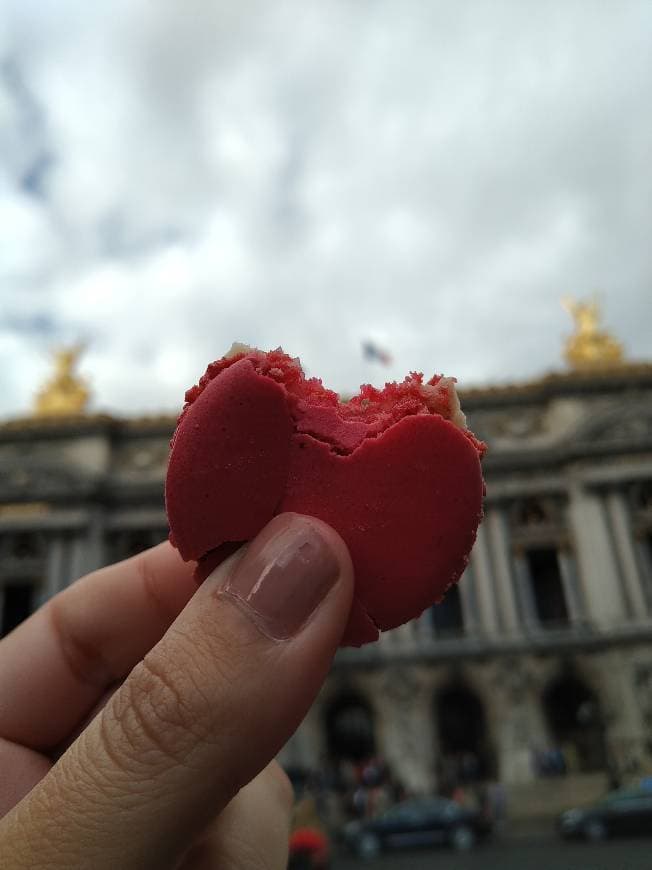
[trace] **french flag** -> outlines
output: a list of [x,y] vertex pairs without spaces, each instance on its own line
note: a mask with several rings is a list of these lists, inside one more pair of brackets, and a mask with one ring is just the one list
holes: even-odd
[[383,349],[377,346],[374,342],[367,340],[362,343],[363,354],[364,358],[368,360],[382,363],[384,365],[389,365],[392,361],[391,355]]

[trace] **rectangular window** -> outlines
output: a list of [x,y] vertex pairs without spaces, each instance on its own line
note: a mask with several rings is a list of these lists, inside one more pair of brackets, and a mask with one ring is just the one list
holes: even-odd
[[648,611],[652,614],[652,529],[647,529],[642,534],[638,551],[639,559],[639,564],[641,571],[641,579],[645,598],[647,603]]
[[439,604],[435,605],[431,608],[432,622],[436,636],[443,637],[452,637],[464,634],[464,623],[460,591],[457,584],[448,590],[443,601]]
[[537,617],[541,624],[548,627],[563,626],[567,625],[569,621],[568,608],[557,553],[553,547],[543,549],[534,549],[527,551],[526,556],[529,571],[532,594]]
[[0,593],[2,597],[2,622],[0,636],[6,635],[31,614],[34,608],[35,600],[35,584],[26,582],[16,583],[9,582],[0,587]]

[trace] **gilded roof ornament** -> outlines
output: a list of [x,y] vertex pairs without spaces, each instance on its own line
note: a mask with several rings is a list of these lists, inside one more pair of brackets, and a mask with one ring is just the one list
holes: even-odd
[[565,358],[570,367],[577,370],[602,369],[621,365],[624,361],[622,344],[600,326],[601,314],[600,307],[596,301],[580,301],[567,297],[562,300],[562,305],[574,319],[575,331],[566,341],[564,351]]
[[39,391],[35,400],[34,417],[58,417],[79,415],[85,412],[89,398],[89,390],[84,380],[77,375],[75,368],[84,347],[81,343],[71,346],[57,349],[53,353],[55,370],[52,376]]

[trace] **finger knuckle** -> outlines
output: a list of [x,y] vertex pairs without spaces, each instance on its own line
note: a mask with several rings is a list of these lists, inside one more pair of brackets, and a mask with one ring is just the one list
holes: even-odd
[[134,763],[149,767],[163,764],[188,764],[197,744],[206,740],[209,730],[208,726],[210,707],[208,700],[189,675],[181,672],[152,654],[142,660],[116,695],[105,722],[104,735],[110,751]]

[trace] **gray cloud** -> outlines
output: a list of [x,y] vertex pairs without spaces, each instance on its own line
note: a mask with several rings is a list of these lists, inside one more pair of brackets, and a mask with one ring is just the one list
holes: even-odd
[[[49,7],[32,0],[8,0],[9,26],[0,55],[10,60],[14,85],[0,82],[0,296],[7,315],[0,319],[0,365],[13,370],[0,400],[0,414],[23,411],[47,363],[47,342],[81,335],[92,340],[84,365],[100,406],[126,412],[174,408],[205,365],[238,338],[265,347],[283,345],[335,389],[350,391],[362,380],[401,377],[410,369],[453,373],[466,383],[529,378],[560,365],[561,340],[571,327],[559,297],[601,291],[607,321],[634,357],[649,355],[652,195],[649,161],[652,145],[652,8],[648,2],[421,2],[243,3],[187,2],[84,4],[71,0]],[[368,336],[389,349],[396,361],[385,371],[363,361],[359,342]],[[38,124],[24,125],[26,104]]]

